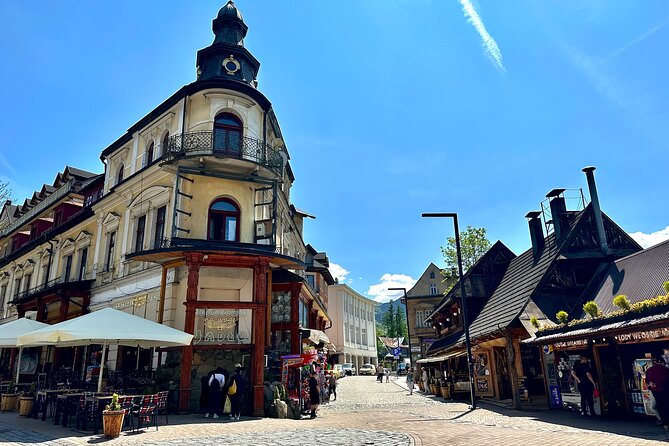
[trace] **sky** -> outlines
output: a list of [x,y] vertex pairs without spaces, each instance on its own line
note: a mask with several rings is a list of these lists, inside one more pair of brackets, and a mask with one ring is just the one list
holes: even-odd
[[[245,44],[260,62],[259,89],[270,99],[280,123],[296,177],[291,197],[296,206],[318,217],[306,223],[304,240],[329,256],[333,273],[357,291],[382,302],[394,296],[387,287],[410,287],[431,262],[443,267],[440,247],[453,230],[449,220],[420,218],[423,212],[459,212],[460,226],[486,227],[490,241],[501,240],[518,255],[531,246],[525,213],[538,209],[548,190],[559,187],[583,191],[588,198],[582,167],[594,164],[602,209],[646,247],[669,237],[668,181],[669,175],[669,3],[662,0],[581,0],[573,3],[560,0],[411,0],[267,1],[237,0],[249,30]],[[224,1],[171,1],[57,2],[1,2],[0,69],[0,179],[10,181],[15,199],[22,201],[68,165],[101,172],[100,152],[138,120],[182,86],[195,80],[195,53],[212,42],[211,22]]]

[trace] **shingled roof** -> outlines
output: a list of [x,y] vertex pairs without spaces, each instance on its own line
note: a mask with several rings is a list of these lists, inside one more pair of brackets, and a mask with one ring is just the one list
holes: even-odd
[[663,283],[669,280],[669,239],[656,245],[613,262],[609,267],[593,299],[604,315],[620,309],[613,305],[613,299],[619,295],[626,295],[631,303],[649,299],[665,293]]

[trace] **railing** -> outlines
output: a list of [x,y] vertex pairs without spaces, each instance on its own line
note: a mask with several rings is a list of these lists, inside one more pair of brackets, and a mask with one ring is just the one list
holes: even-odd
[[236,248],[250,248],[273,253],[281,254],[280,250],[273,245],[234,242],[230,241],[192,239],[177,237],[179,238],[162,238],[157,246],[147,249],[142,249],[142,251],[134,252],[133,255],[139,252],[173,248],[217,249]]
[[45,283],[43,283],[35,287],[22,291],[15,295],[14,301],[19,301],[36,294],[41,292],[55,288],[58,285],[66,283],[78,283],[87,281],[89,279],[84,278],[75,280],[71,279],[67,281],[64,281],[62,276]]
[[164,162],[170,162],[182,157],[208,155],[227,158],[232,158],[249,161],[266,167],[278,174],[282,175],[284,159],[279,151],[257,139],[245,136],[237,139],[216,135],[215,131],[197,131],[170,136],[163,155]]

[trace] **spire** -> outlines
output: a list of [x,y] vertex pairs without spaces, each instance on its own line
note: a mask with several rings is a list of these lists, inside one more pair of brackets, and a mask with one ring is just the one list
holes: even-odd
[[232,0],[230,0],[219,11],[217,16],[212,23],[212,29],[215,35],[213,43],[208,47],[197,52],[197,81],[218,78],[240,81],[256,87],[257,83],[256,78],[260,64],[250,52],[244,48],[244,40],[249,27],[244,23],[243,16]]

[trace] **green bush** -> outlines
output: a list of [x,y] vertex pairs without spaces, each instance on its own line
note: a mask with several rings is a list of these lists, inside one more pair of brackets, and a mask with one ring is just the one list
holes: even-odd
[[663,284],[663,289],[664,287],[665,292],[669,293],[669,281],[665,281]]
[[617,307],[621,309],[626,311],[630,309],[630,302],[626,295],[617,295],[613,300],[613,304]]
[[597,305],[594,301],[588,301],[583,305],[583,309],[590,317],[594,319],[600,315],[600,311]]
[[569,316],[567,312],[563,310],[556,312],[556,319],[562,324],[563,324],[567,323]]
[[530,321],[531,325],[535,327],[537,329],[539,329],[539,322],[536,316],[532,316],[530,319]]

